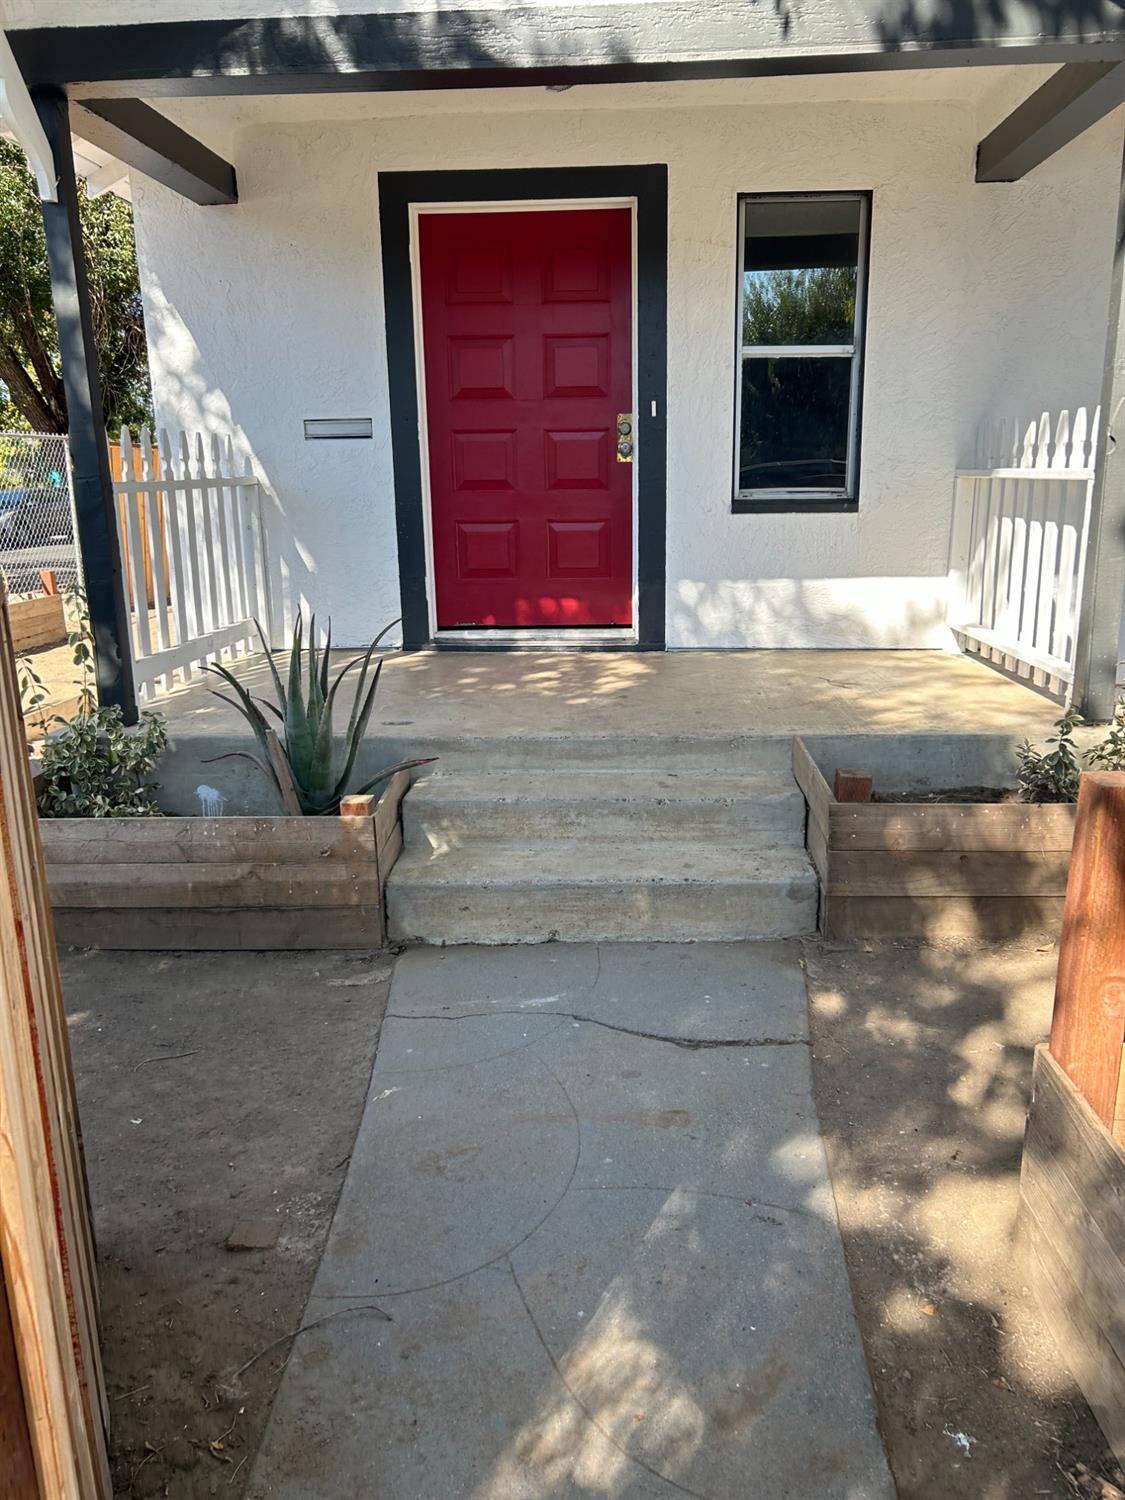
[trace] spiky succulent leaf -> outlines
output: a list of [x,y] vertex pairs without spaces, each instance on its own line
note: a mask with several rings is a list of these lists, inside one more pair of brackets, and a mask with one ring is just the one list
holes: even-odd
[[202,763],[207,764],[229,758],[244,758],[255,764],[273,784],[280,796],[281,789],[278,779],[273,767],[259,757],[248,751],[230,751],[211,757],[203,758]]
[[252,696],[229,670],[220,663],[206,664],[206,670],[213,672],[229,684],[236,694],[239,702],[235,702],[216,690],[210,690],[219,698],[237,709],[243,715],[260,740],[266,727],[265,719]]
[[286,696],[273,652],[267,640],[263,628],[255,616],[254,621],[270,670],[275,690],[281,710],[283,711],[286,703]]
[[326,640],[321,664],[320,687],[320,698],[322,703],[326,701],[328,694],[328,681],[332,634],[332,626],[331,617],[329,617],[326,633]]
[[436,762],[439,757],[422,757],[400,762],[383,769],[354,791],[351,795],[362,795],[368,792],[380,782],[397,773],[406,770]]
[[289,690],[285,715],[284,748],[298,785],[303,785],[311,756],[313,742],[303,690],[302,669],[303,618],[299,615],[294,628],[293,648],[290,661]]
[[344,767],[333,791],[333,796],[338,797],[343,795],[352,772],[358,753],[374,704],[383,663],[381,658],[376,666],[370,686],[354,726],[350,726],[345,748],[345,756]]
[[364,689],[371,659],[382,640],[395,626],[401,623],[401,617],[391,622],[378,633],[366,651],[363,661],[363,666],[357,684],[353,704],[345,734],[345,742],[350,743],[355,730],[361,706],[364,701]]

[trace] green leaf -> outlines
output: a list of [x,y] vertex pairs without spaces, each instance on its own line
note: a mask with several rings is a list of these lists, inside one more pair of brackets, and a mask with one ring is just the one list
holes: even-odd
[[266,639],[264,631],[256,616],[253,621],[261,642],[271,674],[282,716],[286,705],[286,696],[273,652]]
[[376,667],[369,690],[354,725],[349,725],[349,736],[345,749],[345,764],[333,792],[333,798],[337,799],[343,795],[352,772],[365,731],[374,705],[383,663],[381,658]]

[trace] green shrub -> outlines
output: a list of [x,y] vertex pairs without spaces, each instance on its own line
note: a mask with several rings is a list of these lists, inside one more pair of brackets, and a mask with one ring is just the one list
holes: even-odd
[[1104,740],[1090,750],[1086,756],[1091,767],[1101,770],[1116,771],[1125,771],[1125,702],[1119,702],[1116,706]]
[[136,729],[125,729],[119,707],[102,707],[77,717],[44,744],[37,790],[37,803],[42,817],[150,817],[162,815],[154,797],[159,785],[143,779],[151,773],[167,744],[167,727],[161,714],[144,712]]
[[1058,733],[1047,740],[1047,745],[1055,748],[1038,751],[1026,740],[1017,750],[1018,769],[1017,780],[1021,800],[1031,803],[1071,803],[1077,800],[1081,769],[1080,758],[1073,741],[1074,730],[1082,723],[1082,717],[1076,709],[1070,707],[1054,725]]

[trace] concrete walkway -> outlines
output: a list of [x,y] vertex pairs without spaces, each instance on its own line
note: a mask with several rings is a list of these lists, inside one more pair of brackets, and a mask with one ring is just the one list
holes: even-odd
[[331,1234],[304,1320],[329,1319],[297,1337],[248,1492],[256,1500],[652,1500],[679,1495],[719,1500],[890,1500],[895,1494],[880,1445],[811,1093],[804,982],[795,945],[547,945],[532,948],[411,950],[399,962],[365,1112]]

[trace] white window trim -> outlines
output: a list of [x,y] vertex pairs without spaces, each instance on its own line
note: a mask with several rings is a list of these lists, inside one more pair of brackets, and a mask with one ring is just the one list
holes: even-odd
[[[855,503],[858,493],[859,432],[867,290],[870,195],[858,190],[846,192],[745,193],[738,198],[735,411],[733,466],[733,493],[736,500],[771,502],[793,501],[796,509],[801,502],[843,501]],[[745,239],[745,213],[747,202],[834,201],[859,202],[859,219],[856,297],[852,343],[833,345],[747,345],[742,343]],[[740,489],[740,467],[742,395],[742,364],[746,358],[849,358],[851,362],[847,438],[846,481],[844,487],[772,488]]]

